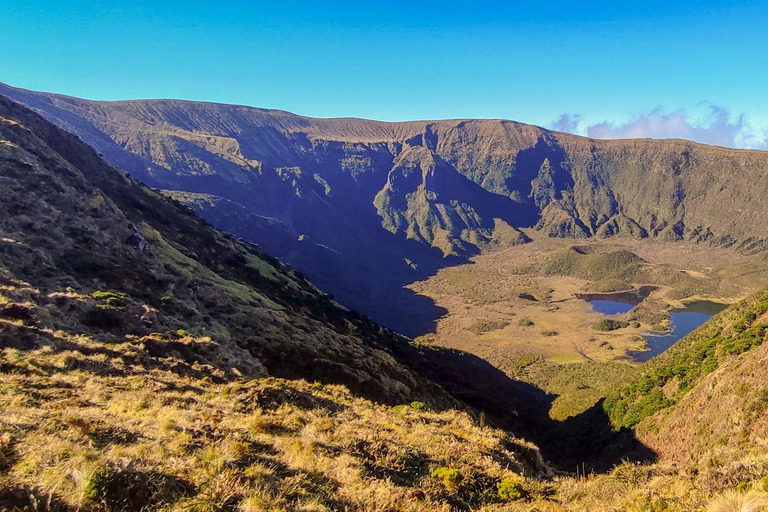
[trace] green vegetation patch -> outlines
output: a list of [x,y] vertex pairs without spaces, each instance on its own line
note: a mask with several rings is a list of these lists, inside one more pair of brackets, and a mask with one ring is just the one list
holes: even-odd
[[599,331],[612,331],[628,327],[629,326],[629,322],[621,320],[618,320],[606,318],[600,320],[596,322],[592,325],[592,329]]
[[523,486],[519,481],[507,478],[497,483],[497,493],[500,498],[505,501],[514,501],[522,499],[526,496],[526,492]]
[[545,275],[561,275],[575,277],[592,281],[629,282],[637,282],[643,273],[647,262],[627,249],[607,249],[574,247],[557,250],[550,254],[542,264],[542,270]]
[[477,335],[481,335],[485,333],[503,329],[504,328],[509,325],[509,322],[504,320],[495,320],[482,318],[474,321],[468,328],[469,331]]
[[599,293],[607,293],[625,291],[632,289],[632,284],[625,280],[612,278],[614,279],[605,279],[589,283],[583,289],[588,292]]
[[516,361],[519,367],[514,377],[530,383],[557,397],[552,403],[549,415],[553,419],[562,420],[582,413],[595,405],[599,400],[624,383],[633,379],[640,371],[637,366],[621,362],[597,362],[589,361],[577,364],[559,364],[540,358],[522,357]]
[[449,492],[456,492],[461,484],[464,480],[464,477],[459,469],[446,467],[439,467],[432,471],[432,476],[441,480],[443,484]]
[[604,408],[614,428],[633,427],[645,418],[676,403],[706,376],[715,370],[724,358],[746,352],[762,344],[768,336],[768,323],[756,321],[768,311],[768,289],[730,307],[678,342],[665,353],[649,362],[641,376],[606,398]]

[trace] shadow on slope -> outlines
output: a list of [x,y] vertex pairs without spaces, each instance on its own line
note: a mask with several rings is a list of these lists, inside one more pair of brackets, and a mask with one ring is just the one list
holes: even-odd
[[552,420],[548,414],[556,395],[549,394],[534,385],[512,379],[483,359],[468,353],[450,349],[411,345],[395,351],[399,359],[421,374],[439,384],[455,398],[486,414],[489,421],[536,444],[545,458],[563,471],[573,471],[576,466],[587,472],[604,473],[622,461],[653,462],[658,456],[639,441],[631,429],[614,430],[602,406],[602,400],[586,411],[564,421]]
[[[320,244],[313,244],[310,239],[300,248],[290,251],[285,258],[286,262],[300,269],[319,288],[332,294],[335,300],[345,306],[362,312],[382,325],[412,338],[437,330],[437,320],[447,313],[446,309],[437,305],[431,298],[416,293],[405,287],[415,281],[426,279],[436,273],[438,268],[466,263],[466,258],[454,257],[443,258],[437,249],[430,249],[414,241],[395,240],[395,236],[388,234],[383,239],[392,238],[391,245],[381,241],[353,255],[338,253]],[[403,255],[384,254],[396,246],[409,246],[401,253],[410,255],[408,261],[417,261],[416,269],[409,267]]]
[[[20,331],[31,331],[26,323],[5,325],[7,338],[23,344],[48,341],[60,350],[108,356],[120,344],[125,350],[119,371],[134,372],[167,355],[168,364],[181,365],[178,374],[232,381],[268,375],[344,384],[360,396],[391,405],[423,399],[439,410],[461,406],[449,394],[487,414],[492,422],[540,444],[546,457],[565,468],[574,461],[586,462],[598,470],[639,449],[630,432],[612,433],[606,419],[595,412],[561,424],[547,417],[553,397],[530,385],[514,381],[486,361],[462,352],[414,345],[353,312],[342,310],[294,271],[270,257],[217,232],[196,217],[120,175],[80,141],[19,106],[0,98],[1,134],[10,144],[2,145],[4,200],[0,207],[5,237],[0,247],[2,290],[12,302],[29,309],[30,326],[38,321],[55,335],[27,340]],[[139,256],[123,243],[128,222],[141,223],[153,246],[151,257]],[[72,346],[67,337],[89,334],[85,350]],[[75,354],[54,371],[68,371],[81,357]],[[28,217],[18,214],[24,207]],[[101,316],[93,323],[93,313]]]

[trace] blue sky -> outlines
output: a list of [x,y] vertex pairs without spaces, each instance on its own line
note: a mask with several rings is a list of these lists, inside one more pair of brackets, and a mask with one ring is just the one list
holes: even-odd
[[322,117],[351,116],[390,120],[475,117],[511,119],[600,137],[681,136],[718,144],[745,147],[765,147],[768,128],[768,9],[765,2],[621,2],[482,2],[423,1],[363,2],[143,1],[129,2],[0,0],[0,81],[16,86],[95,99],[126,99],[167,97],[254,105]]

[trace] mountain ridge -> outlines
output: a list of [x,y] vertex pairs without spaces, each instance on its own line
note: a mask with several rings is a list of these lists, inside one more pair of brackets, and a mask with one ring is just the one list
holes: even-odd
[[[768,229],[750,221],[768,212],[768,189],[765,184],[768,153],[754,150],[735,150],[679,140],[595,140],[505,120],[461,120],[386,122],[353,119],[320,119],[258,108],[171,100],[136,100],[101,103],[0,87],[1,92],[37,110],[54,123],[79,135],[112,162],[148,185],[172,191],[216,196],[245,208],[251,215],[278,219],[255,235],[246,222],[238,225],[230,213],[221,220],[215,207],[197,211],[206,219],[256,243],[295,266],[339,300],[412,337],[430,331],[441,312],[435,306],[402,290],[404,285],[430,276],[439,268],[461,262],[501,244],[523,243],[530,238],[522,229],[546,236],[580,238],[621,236],[693,241],[753,252],[768,249]],[[427,311],[422,318],[412,321],[409,311]]]
[[[641,415],[615,427],[639,425],[640,445],[630,429],[611,432],[600,404],[561,423],[546,421],[550,395],[510,379],[484,361],[462,352],[415,345],[335,303],[298,273],[250,244],[214,230],[178,202],[172,202],[106,163],[87,145],[22,106],[0,97],[0,166],[3,201],[0,206],[0,389],[9,402],[0,415],[0,504],[14,510],[123,510],[162,505],[173,511],[211,507],[272,508],[418,510],[490,508],[500,510],[600,510],[646,503],[686,510],[706,505],[714,492],[762,486],[768,465],[758,448],[745,459],[737,451],[722,449],[724,435],[738,436],[739,448],[764,441],[767,400],[761,370],[766,357],[768,290],[731,307],[646,368],[662,370],[664,382],[645,374],[602,404],[610,414],[625,398],[630,411],[645,384],[679,402],[641,409]],[[479,209],[488,194],[463,182],[458,193],[452,185],[457,178],[426,146],[408,148],[393,175],[430,184],[420,194],[479,194]],[[609,465],[624,454],[652,461],[649,446],[683,467],[621,463],[608,474],[579,479],[557,474],[542,459],[559,455],[570,467],[596,456]],[[678,427],[701,443],[689,452],[671,452],[669,439]],[[151,245],[151,254],[140,254],[124,240],[135,223]],[[699,424],[713,405],[730,411],[701,436]],[[301,169],[281,169],[293,190],[303,193]],[[216,205],[207,195],[165,191],[173,198]],[[548,159],[535,180],[562,180]],[[559,200],[534,184],[535,201]],[[531,433],[541,449],[509,433]],[[463,401],[488,414],[462,412]],[[487,427],[486,421],[505,426],[506,432]]]
[[278,114],[310,122],[340,124],[352,121],[369,124],[390,126],[411,125],[419,127],[432,124],[454,125],[468,122],[510,124],[533,128],[548,133],[596,142],[618,143],[641,142],[679,143],[737,152],[765,154],[768,150],[740,148],[712,144],[676,137],[653,138],[649,137],[615,138],[608,139],[596,138],[548,128],[543,126],[505,118],[492,117],[488,118],[456,117],[389,121],[357,116],[332,116],[322,117],[305,115],[289,110],[256,106],[238,103],[227,103],[205,100],[191,100],[168,97],[164,98],[141,98],[122,100],[93,100],[65,94],[44,92],[14,86],[0,81],[0,88],[8,92],[13,91],[19,94],[29,94],[41,97],[55,98],[64,101],[111,106],[157,104],[174,104],[216,107],[224,106],[236,109],[241,109],[269,114]]

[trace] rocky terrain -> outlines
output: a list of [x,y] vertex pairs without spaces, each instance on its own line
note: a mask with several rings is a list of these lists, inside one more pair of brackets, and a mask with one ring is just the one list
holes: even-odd
[[[483,405],[481,387],[456,377],[471,367],[470,356],[418,346],[337,305],[299,274],[256,248],[217,231],[184,207],[143,186],[102,160],[90,147],[21,106],[0,97],[0,383],[0,507],[4,510],[133,510],[166,507],[177,510],[231,510],[356,508],[377,501],[382,509],[445,510],[503,501],[497,483],[519,493],[541,488],[540,479],[552,473],[533,444],[493,428],[457,397]],[[523,430],[536,416],[521,412],[535,406],[538,394],[510,381],[505,391],[520,404],[520,412],[507,402],[501,410]],[[128,242],[134,224],[150,247],[144,252]],[[447,390],[424,375],[444,380]]]
[[216,226],[222,227],[289,262],[342,302],[409,336],[433,331],[435,319],[445,312],[425,298],[403,289],[403,285],[431,275],[436,269],[459,262],[476,253],[528,241],[518,228],[531,227],[549,236],[582,238],[622,236],[694,241],[748,251],[762,251],[768,238],[768,227],[753,220],[768,212],[765,174],[768,168],[768,153],[726,149],[677,140],[594,140],[504,120],[462,120],[386,123],[356,119],[313,119],[279,111],[238,106],[168,100],[96,102],[0,86],[0,92],[34,109],[59,126],[78,135],[110,161],[144,183],[174,193]]
[[[627,370],[593,373],[604,399],[578,414],[556,422],[547,416],[554,397],[465,352],[415,343],[339,305],[299,273],[263,250],[270,242],[292,254],[299,243],[333,252],[284,219],[222,193],[174,187],[166,180],[194,178],[151,166],[144,177],[164,190],[151,190],[109,163],[84,142],[22,106],[0,97],[0,438],[0,509],[13,511],[40,510],[306,510],[530,510],[759,510],[768,503],[768,460],[765,455],[767,397],[763,372],[768,320],[768,292],[761,291],[729,307],[660,356]],[[382,259],[399,257],[403,239],[413,251],[404,266],[416,274],[460,260],[473,252],[526,242],[524,231],[549,234],[548,212],[577,190],[576,181],[548,199],[538,193],[518,201],[476,176],[425,171],[403,204],[397,192],[428,161],[434,170],[468,168],[439,156],[437,127],[398,151],[384,188],[373,187],[369,208],[378,230],[369,232],[371,244],[382,243]],[[615,271],[603,285],[633,281],[638,272],[649,272],[645,260],[624,249],[599,248],[593,253],[580,246],[554,249],[547,259],[532,253],[529,271],[589,280],[587,262],[607,257]],[[680,231],[686,240],[758,251],[761,227],[742,222],[727,236],[725,221],[712,214],[711,237]],[[388,129],[414,127],[347,121],[315,121],[343,144],[371,144]],[[423,231],[397,212],[418,211],[417,223],[431,218],[437,190],[457,198],[452,210],[434,207],[462,229],[455,240],[427,222]],[[305,200],[337,209],[330,191],[294,187],[296,219],[312,220]],[[212,211],[235,233],[239,218],[249,221],[248,239],[265,238],[260,248],[215,229],[189,209]],[[523,205],[549,201],[529,223],[491,216],[492,224],[480,223],[502,200],[516,204],[510,211],[523,216]],[[619,234],[675,239],[671,225],[655,232],[639,213],[631,213],[637,225],[616,219]],[[718,166],[743,153],[745,166],[756,165],[763,154],[668,142],[723,156]],[[473,304],[485,301],[486,278],[457,274]],[[720,273],[676,281],[672,290],[725,286]],[[233,167],[208,183],[253,184]],[[541,164],[543,182],[561,180],[554,156]],[[133,223],[150,246],[143,253],[127,241]],[[294,186],[306,176],[302,169],[275,170]],[[482,321],[468,326],[482,334],[507,327]],[[256,181],[267,174],[246,150]],[[343,140],[342,130],[350,130],[369,142]],[[193,149],[162,157],[195,159]],[[330,220],[314,213],[318,234]],[[325,190],[335,184],[313,176],[312,182]],[[638,157],[638,165],[648,171],[654,158]],[[557,228],[555,234],[577,236],[578,230]],[[690,188],[708,169],[705,165],[691,178]],[[276,192],[272,189],[275,206],[289,207]],[[520,135],[538,129],[512,124]],[[297,118],[282,113],[287,131]],[[139,161],[123,149],[126,166]],[[359,234],[370,225],[358,214]],[[219,142],[222,154],[231,155],[229,143]],[[177,110],[175,123],[192,123]],[[588,228],[583,236],[600,236],[600,229]],[[745,258],[744,270],[758,264]],[[563,372],[550,380],[572,378]]]

